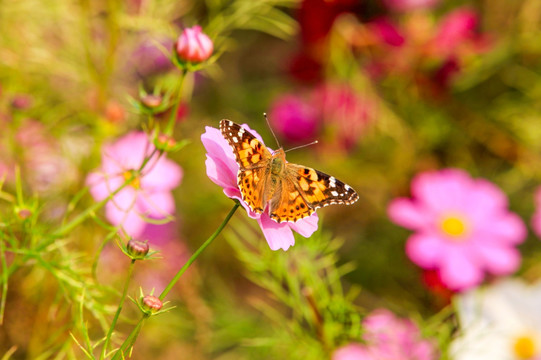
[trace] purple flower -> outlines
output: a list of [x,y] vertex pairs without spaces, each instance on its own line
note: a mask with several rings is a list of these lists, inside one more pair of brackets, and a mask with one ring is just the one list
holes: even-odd
[[521,219],[507,209],[507,200],[504,193],[493,184],[483,179],[473,179],[464,171],[453,169],[446,169],[441,171],[429,172],[418,175],[412,182],[412,191],[413,199],[401,198],[393,200],[388,209],[389,216],[395,223],[415,231],[408,240],[406,247],[407,254],[413,262],[426,269],[437,269],[442,282],[449,288],[455,290],[463,290],[480,284],[486,272],[496,275],[506,275],[515,271],[520,263],[520,255],[515,246],[524,241],[526,234],[526,229]]
[[[249,217],[256,219],[271,249],[274,250],[280,249],[287,250],[290,246],[294,245],[295,241],[292,230],[305,237],[309,237],[317,228],[318,217],[315,213],[311,216],[293,223],[278,223],[272,220],[267,212],[261,214],[257,214],[251,211],[247,204],[242,201],[242,196],[237,184],[237,174],[239,170],[239,166],[236,161],[233,151],[218,129],[210,127],[206,127],[206,132],[200,137],[207,152],[207,158],[206,163],[207,175],[213,182],[222,187],[225,195],[231,198],[239,200],[241,204],[246,210]],[[263,142],[260,136],[246,125],[242,126],[253,134],[262,142]]]
[[[137,238],[144,230],[146,223],[145,218],[164,219],[168,217],[174,212],[175,206],[174,199],[170,191],[180,183],[182,176],[182,170],[177,164],[155,153],[148,162],[143,171],[127,186],[119,192],[105,205],[106,217],[113,225],[122,225],[127,234]],[[100,169],[88,175],[86,182],[94,199],[100,201],[105,199],[125,182],[141,165],[145,157],[149,156],[155,148],[149,141],[146,134],[141,132],[132,132],[119,139],[115,143],[104,146],[102,150],[102,163]]]

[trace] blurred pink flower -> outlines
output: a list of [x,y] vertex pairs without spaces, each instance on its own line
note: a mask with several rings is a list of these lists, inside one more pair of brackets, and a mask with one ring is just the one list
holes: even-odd
[[213,51],[213,42],[207,35],[202,32],[200,26],[194,26],[190,28],[185,28],[175,44],[176,52],[180,60],[196,63],[207,60],[211,55]]
[[[144,229],[146,224],[145,218],[165,219],[173,213],[175,208],[174,199],[170,191],[180,183],[182,176],[182,170],[177,164],[155,153],[151,158],[142,172],[131,183],[118,193],[105,205],[106,217],[113,225],[121,225],[127,234],[134,237],[138,237]],[[102,148],[102,164],[99,170],[89,174],[86,181],[92,195],[96,201],[104,200],[124,183],[131,176],[132,172],[139,169],[145,157],[149,156],[155,148],[149,141],[146,134],[141,132],[131,132],[112,144],[106,145]]]
[[433,360],[437,358],[437,353],[434,344],[428,340],[423,340],[418,326],[408,319],[400,319],[386,309],[377,309],[363,320],[363,326],[365,331],[363,337],[369,348],[372,359],[383,360]]
[[369,353],[365,345],[354,343],[349,344],[338,348],[332,355],[332,360],[373,360],[372,356]]
[[515,271],[520,263],[520,255],[515,246],[525,240],[527,230],[521,219],[515,214],[508,211],[506,195],[493,184],[483,179],[473,179],[464,171],[453,169],[422,173],[413,180],[411,188],[413,199],[401,198],[393,200],[388,209],[391,220],[400,225],[416,231],[407,241],[406,251],[411,260],[424,269],[437,269],[444,285],[453,290],[463,290],[481,284],[485,272],[497,275],[506,275]]
[[534,196],[535,212],[531,220],[531,224],[533,229],[535,233],[538,237],[541,237],[541,187],[538,187],[535,192]]
[[428,9],[433,7],[437,5],[441,0],[384,0],[385,5],[392,10],[399,11],[409,11],[421,9]]
[[[243,200],[237,184],[237,175],[239,168],[231,148],[218,129],[210,127],[206,127],[206,131],[201,137],[202,142],[207,152],[206,167],[207,175],[213,182],[222,187],[225,195],[231,198],[239,200],[242,206],[246,209],[248,216],[256,220],[261,228],[270,248],[273,250],[281,249],[286,250],[295,243],[293,232],[294,231],[305,237],[309,237],[317,228],[318,218],[316,212],[311,216],[293,223],[278,223],[272,220],[266,212],[259,214],[252,212],[248,206]],[[263,142],[260,136],[246,125],[242,126]]]
[[129,67],[134,69],[138,75],[142,77],[166,71],[173,68],[173,64],[167,54],[168,53],[164,53],[163,49],[170,51],[173,46],[173,40],[168,38],[156,39],[147,38],[141,40],[141,42],[128,59],[129,63]]
[[338,349],[333,355],[332,360],[435,360],[437,357],[437,352],[434,345],[430,340],[426,340],[422,338],[420,330],[413,322],[408,319],[400,319],[386,309],[380,309],[374,311],[364,319],[363,324],[364,331],[363,338],[365,345],[357,344],[350,344]]
[[478,23],[478,14],[469,8],[459,8],[447,14],[441,21],[436,34],[432,40],[432,46],[434,51],[439,55],[443,57],[449,56],[456,52],[458,47],[468,41],[475,40],[477,36],[476,31]]
[[367,127],[375,117],[375,104],[359,95],[349,84],[324,84],[315,90],[313,94],[312,101],[320,111],[326,131],[329,131],[334,137],[338,146],[348,150],[354,147],[359,141]]
[[460,7],[448,13],[435,22],[430,14],[421,12],[402,18],[401,22],[387,18],[379,18],[366,24],[359,32],[358,36],[352,38],[352,42],[363,50],[367,57],[366,68],[370,75],[377,77],[397,75],[407,79],[412,79],[431,95],[441,95],[449,86],[453,78],[476,56],[488,50],[491,44],[487,35],[477,32],[479,15],[473,10],[467,7]]
[[282,136],[280,137],[291,143],[300,144],[304,144],[314,139],[320,127],[320,118],[317,110],[311,103],[296,95],[288,94],[275,99],[271,106],[269,117],[275,131]]

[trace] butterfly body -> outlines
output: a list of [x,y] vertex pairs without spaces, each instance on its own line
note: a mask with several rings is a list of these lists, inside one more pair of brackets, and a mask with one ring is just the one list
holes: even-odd
[[358,200],[358,196],[352,188],[331,176],[311,168],[286,162],[285,151],[281,148],[272,152],[252,134],[239,125],[228,120],[222,120],[219,125],[222,134],[232,148],[239,167],[237,178],[243,201],[249,206],[252,211],[260,214],[268,210],[270,218],[277,222],[295,222],[311,215],[318,208],[334,204],[352,204]]

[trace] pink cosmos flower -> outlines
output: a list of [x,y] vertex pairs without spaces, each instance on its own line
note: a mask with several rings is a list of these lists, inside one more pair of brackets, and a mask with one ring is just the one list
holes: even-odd
[[[134,237],[138,237],[144,229],[146,224],[145,218],[164,219],[171,215],[176,207],[171,192],[180,182],[182,177],[182,170],[177,164],[156,153],[151,158],[141,173],[131,183],[113,197],[105,206],[106,217],[113,224],[122,226],[127,234]],[[102,150],[102,163],[100,169],[88,175],[86,182],[92,195],[96,201],[104,200],[130,178],[132,171],[139,169],[145,157],[150,155],[155,148],[149,141],[146,134],[142,132],[132,132],[119,139],[114,143],[104,146]]]
[[[256,220],[261,228],[270,248],[273,250],[281,249],[286,250],[295,243],[293,232],[294,231],[305,237],[309,237],[317,228],[318,217],[316,213],[306,218],[300,220],[294,223],[278,223],[272,220],[267,213],[257,214],[251,211],[247,204],[242,201],[242,197],[237,184],[237,175],[239,168],[231,148],[218,129],[210,127],[206,127],[206,131],[201,137],[202,142],[207,152],[207,158],[206,163],[207,175],[213,182],[222,187],[225,195],[231,198],[239,200],[242,206],[246,209],[248,216]],[[241,125],[247,130],[263,142],[260,136],[246,125]]]
[[280,97],[276,99],[271,106],[269,117],[274,129],[285,139],[291,143],[304,144],[314,139],[320,127],[320,118],[317,110],[311,103],[296,95],[288,94]]
[[437,352],[433,343],[429,340],[423,339],[418,326],[408,319],[400,319],[386,309],[380,309],[374,311],[364,319],[363,324],[364,331],[363,338],[365,345],[357,344],[350,344],[338,349],[333,355],[332,360],[433,360],[437,359]]
[[400,198],[393,200],[388,209],[391,220],[400,225],[416,231],[408,240],[406,247],[407,254],[412,261],[423,268],[438,270],[442,283],[452,290],[463,290],[478,285],[483,280],[485,272],[497,275],[506,275],[515,271],[520,263],[520,255],[515,246],[525,240],[527,230],[521,219],[515,214],[508,211],[506,198],[503,192],[490,182],[482,179],[473,179],[464,171],[453,169],[446,169],[441,171],[427,172],[419,175],[413,180],[411,191],[414,199]]
[[185,28],[175,44],[176,53],[181,60],[196,63],[205,61],[210,57],[214,49],[212,41],[207,35],[202,32],[200,26],[194,26],[190,28]]

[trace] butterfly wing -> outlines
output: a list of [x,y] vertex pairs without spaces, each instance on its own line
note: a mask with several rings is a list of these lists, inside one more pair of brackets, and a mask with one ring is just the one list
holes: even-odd
[[262,213],[265,207],[266,202],[265,193],[265,185],[268,178],[268,171],[269,165],[272,155],[265,145],[252,134],[239,125],[229,120],[221,120],[220,125],[220,130],[222,135],[227,141],[233,150],[239,169],[237,176],[238,184],[243,200],[250,208],[254,213]]
[[278,186],[278,190],[273,196],[270,202],[269,212],[271,219],[279,223],[287,221],[288,222],[294,222],[307,217],[314,213],[315,209],[311,207],[303,196],[294,179],[285,177]]
[[311,208],[315,210],[319,208],[334,204],[339,204],[350,205],[356,202],[359,198],[358,194],[350,186],[331,176],[320,171],[304,166],[288,163],[286,166],[286,177],[294,181],[300,193]]
[[225,119],[220,121],[220,130],[222,135],[227,141],[233,150],[236,160],[239,165],[240,170],[250,169],[267,166],[272,156],[271,152],[267,149],[265,145],[252,134],[241,126],[231,121]]

